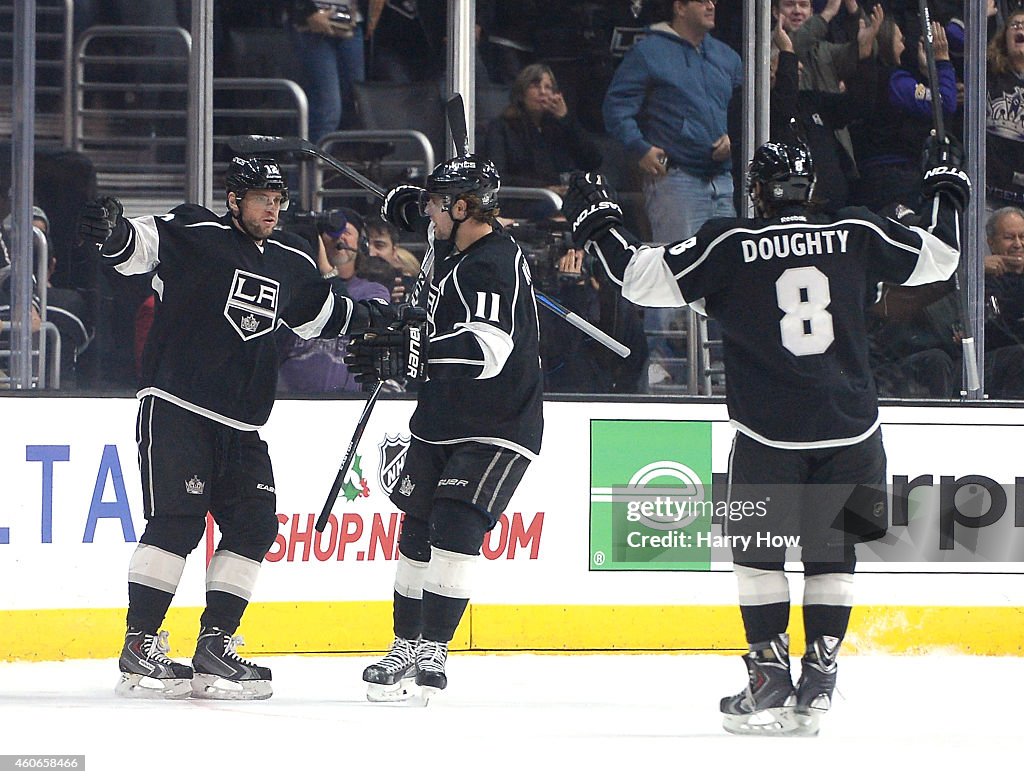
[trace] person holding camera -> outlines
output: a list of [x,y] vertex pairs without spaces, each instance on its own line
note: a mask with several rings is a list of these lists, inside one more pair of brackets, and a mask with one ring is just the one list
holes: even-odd
[[305,89],[309,106],[309,138],[316,143],[324,136],[339,129],[345,115],[354,111],[353,83],[365,80],[365,54],[363,36],[363,14],[357,2],[331,2],[320,0],[289,0],[288,10],[292,25],[291,36],[295,53],[303,68]]
[[[270,669],[242,658],[236,651],[242,639],[234,636],[252,595],[263,560],[278,531],[274,475],[268,450],[258,431],[268,420],[275,398],[278,356],[273,334],[281,325],[306,338],[387,330],[397,318],[387,301],[355,301],[334,291],[318,272],[309,244],[294,234],[276,231],[280,212],[288,206],[288,185],[275,160],[261,157],[235,157],[230,163],[225,186],[227,213],[219,216],[196,204],[182,204],[166,215],[125,219],[121,203],[108,197],[86,203],[78,223],[79,241],[96,248],[99,261],[122,275],[152,274],[157,304],[143,354],[137,434],[146,526],[129,564],[127,630],[119,662],[121,677],[116,693],[129,697],[260,699],[272,696]],[[181,579],[186,559],[204,535],[208,513],[216,520],[221,536],[206,570],[206,606],[191,667],[170,658],[167,631],[159,631]]]
[[[294,393],[331,394],[360,391],[362,387],[349,371],[344,361],[349,339],[347,335],[306,339],[290,331],[279,330],[277,338],[280,362],[278,381],[278,391]],[[325,249],[326,268],[321,267],[324,278],[330,280],[336,292],[357,300],[378,300],[391,301],[391,294],[386,286],[359,276],[360,266],[369,261],[365,251],[367,244],[362,215],[348,208],[313,214],[319,237]]]

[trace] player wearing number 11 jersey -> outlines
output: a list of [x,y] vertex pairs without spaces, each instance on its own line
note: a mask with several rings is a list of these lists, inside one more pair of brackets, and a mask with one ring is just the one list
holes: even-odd
[[821,714],[829,708],[836,675],[836,656],[850,617],[856,542],[883,536],[887,524],[885,455],[880,434],[877,394],[868,358],[865,312],[883,281],[909,286],[950,279],[959,261],[960,215],[971,191],[967,177],[940,154],[922,182],[926,201],[920,214],[902,222],[883,218],[863,208],[847,208],[833,215],[817,213],[811,200],[814,181],[813,163],[805,146],[769,142],[756,151],[749,170],[749,187],[757,218],[709,220],[694,237],[661,247],[640,244],[622,225],[620,210],[596,174],[574,175],[562,208],[573,225],[574,238],[599,256],[608,275],[635,304],[654,307],[689,306],[718,320],[722,330],[729,414],[737,432],[729,461],[730,501],[766,502],[767,515],[730,524],[728,533],[757,542],[757,534],[798,534],[804,570],[803,620],[807,649],[797,687],[791,681],[788,645],[789,594],[784,547],[733,546],[734,563],[747,642],[748,688],[720,703],[725,729],[738,733],[815,734]]

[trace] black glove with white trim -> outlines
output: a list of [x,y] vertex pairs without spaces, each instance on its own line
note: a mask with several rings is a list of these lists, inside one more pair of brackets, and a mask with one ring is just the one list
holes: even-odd
[[364,387],[373,386],[376,382],[402,378],[423,379],[426,361],[426,342],[423,338],[422,326],[426,321],[426,311],[416,307],[402,308],[399,320],[383,330],[368,331],[364,334],[354,336],[349,342],[344,361],[350,372]]
[[113,250],[119,250],[127,244],[129,229],[127,221],[123,218],[123,206],[116,198],[106,197],[89,201],[84,205],[78,222],[77,235],[80,242],[92,244],[101,250],[106,246]]
[[598,237],[609,229],[623,224],[623,216],[621,208],[611,193],[602,174],[592,172],[574,172],[571,176],[567,191],[563,197],[562,212],[570,224],[574,243],[581,247],[587,242]]
[[955,202],[958,210],[962,212],[967,206],[970,200],[972,185],[967,173],[954,165],[945,164],[932,167],[924,175],[921,187],[923,197],[927,200],[932,198],[938,193],[945,193]]
[[383,219],[402,230],[409,231],[415,231],[420,218],[419,203],[423,189],[412,185],[400,185],[393,188],[386,194],[381,210],[381,215]]

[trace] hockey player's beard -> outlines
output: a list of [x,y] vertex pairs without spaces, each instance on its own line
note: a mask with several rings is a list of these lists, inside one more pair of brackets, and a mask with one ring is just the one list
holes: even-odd
[[241,210],[233,215],[233,219],[236,226],[253,240],[257,242],[261,242],[270,236],[277,224],[276,216],[273,222],[265,222],[262,210],[259,217],[254,218],[246,215],[245,210]]

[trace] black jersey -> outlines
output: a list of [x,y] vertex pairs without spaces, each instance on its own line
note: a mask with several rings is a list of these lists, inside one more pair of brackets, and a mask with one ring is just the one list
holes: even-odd
[[640,246],[627,232],[614,228],[594,243],[611,277],[621,285],[625,297],[643,306],[676,307],[687,305],[716,319],[722,328],[728,409],[734,425],[745,434],[767,445],[783,448],[821,448],[856,443],[868,437],[878,426],[877,394],[869,362],[865,318],[866,306],[875,299],[881,280],[909,286],[949,279],[959,260],[959,215],[942,199],[935,199],[924,229],[880,217],[863,208],[845,208],[834,215],[785,213],[775,218],[709,220],[694,237],[663,247]]
[[116,253],[104,254],[104,261],[124,275],[154,272],[153,285],[157,298],[154,319],[143,354],[140,397],[154,395],[239,430],[253,430],[266,423],[272,409],[277,382],[277,352],[273,333],[282,323],[303,338],[332,337],[346,331],[353,307],[351,300],[333,294],[329,281],[323,280],[304,240],[293,234],[277,231],[260,245],[234,226],[229,215],[219,217],[199,205],[185,204],[166,215],[131,218],[128,244]]
[[[413,436],[430,443],[484,442],[503,446],[532,458],[538,454],[541,447],[543,382],[539,356],[539,334],[537,313],[527,259],[514,239],[498,228],[459,253],[448,243],[436,243],[437,254],[427,302],[429,320],[428,379],[419,391],[417,408],[409,424]],[[442,258],[445,248],[452,249]]]

